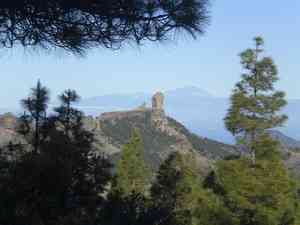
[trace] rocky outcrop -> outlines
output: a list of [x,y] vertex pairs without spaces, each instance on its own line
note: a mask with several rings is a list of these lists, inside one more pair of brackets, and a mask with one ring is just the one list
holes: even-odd
[[111,112],[107,112],[102,114],[97,118],[100,122],[106,120],[117,120],[124,119],[124,118],[136,116],[142,115],[148,110],[132,110],[128,111],[123,111]]
[[[152,97],[152,106],[148,107],[144,104],[132,110],[104,113],[95,118],[90,116],[84,117],[84,128],[89,131],[93,132],[94,136],[94,144],[95,152],[99,154],[107,154],[111,158],[113,162],[117,161],[122,150],[122,146],[127,143],[130,138],[132,131],[137,128],[140,132],[142,136],[145,150],[144,154],[146,161],[150,167],[154,170],[158,169],[159,165],[173,152],[178,151],[184,154],[189,153],[193,155],[202,166],[202,168],[208,168],[210,158],[203,154],[202,148],[208,152],[211,150],[207,149],[208,142],[203,142],[195,135],[193,136],[184,126],[167,116],[164,110],[164,97],[162,93],[158,92]],[[3,139],[2,145],[14,141],[17,136],[15,129],[17,121],[15,117],[11,114],[6,114],[0,117],[0,145]],[[224,145],[220,148],[221,145],[215,145],[213,142],[211,149],[217,152],[219,148],[223,155],[226,155],[226,148],[231,149],[233,147]],[[197,143],[201,144],[200,148]],[[233,153],[228,150],[229,154]]]
[[164,111],[164,97],[163,93],[159,92],[157,92],[157,94],[156,92],[152,98],[152,109],[155,110],[160,111]]
[[[132,130],[137,128],[140,132],[144,141],[145,155],[146,160],[152,169],[157,169],[161,162],[165,160],[170,153],[178,151],[184,154],[189,153],[195,156],[205,169],[209,166],[209,158],[201,154],[205,151],[200,151],[199,149],[209,151],[205,146],[197,147],[197,143],[204,143],[200,138],[192,134],[179,123],[167,116],[164,110],[164,97],[162,93],[158,92],[152,97],[152,107],[148,107],[144,104],[136,109],[127,111],[111,112],[102,114],[95,119],[99,125],[100,129],[94,132],[96,135],[96,143],[97,148],[100,152],[103,151],[111,155],[112,159],[117,160],[124,144],[129,140]],[[213,142],[212,146],[219,148],[223,152],[219,155],[226,155],[226,148],[228,148],[228,155],[235,151],[234,150],[233,146],[217,144],[217,145]],[[194,140],[198,138],[198,142]],[[108,148],[112,151],[107,151]]]
[[4,129],[13,130],[16,128],[17,122],[17,118],[11,113],[6,113],[2,115],[0,115],[0,128]]
[[[100,128],[103,121],[108,121],[108,120],[113,122],[124,119],[128,118],[139,117],[143,117],[145,113],[147,113],[151,115],[151,122],[153,126],[162,131],[167,131],[167,126],[168,122],[164,109],[164,96],[161,92],[157,92],[152,98],[152,107],[147,107],[147,104],[145,103],[135,109],[131,110],[123,111],[118,111],[102,113],[99,117],[95,118],[94,125]],[[87,120],[87,124],[88,123],[92,124],[92,122]]]
[[17,151],[11,151],[10,148],[13,145],[22,145],[26,148],[23,149],[28,149],[24,146],[28,146],[26,144],[26,140],[20,135],[16,132],[17,124],[17,117],[15,116],[11,113],[6,113],[2,115],[0,115],[0,149],[2,154],[6,156],[8,160],[15,160],[19,155]]
[[206,157],[194,147],[188,136],[182,132],[176,124],[171,122],[170,118],[165,114],[162,103],[159,107],[147,107],[144,103],[142,107],[127,111],[110,112],[101,114],[100,116],[95,118],[91,117],[86,117],[84,120],[84,125],[86,129],[94,133],[94,143],[95,151],[99,154],[107,154],[114,164],[116,163],[120,156],[124,144],[126,144],[130,138],[131,134],[134,129],[138,129],[142,137],[144,145],[144,156],[149,167],[153,170],[157,170],[160,164],[173,152],[180,152],[184,154],[190,153],[195,158],[203,172],[207,171],[210,166],[209,159]]

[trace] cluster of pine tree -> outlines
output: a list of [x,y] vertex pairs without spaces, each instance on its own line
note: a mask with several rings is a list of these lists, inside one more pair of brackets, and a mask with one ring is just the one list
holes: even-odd
[[[18,133],[24,136],[26,143],[12,144],[0,155],[0,225],[151,225],[300,225],[299,190],[297,180],[292,178],[285,167],[279,152],[279,144],[268,135],[268,130],[281,125],[288,118],[280,113],[280,109],[286,104],[283,93],[274,90],[274,84],[277,80],[277,69],[270,57],[260,57],[263,50],[263,38],[255,38],[255,49],[249,49],[241,54],[241,62],[245,70],[241,81],[236,85],[231,99],[232,103],[225,119],[226,126],[237,138],[239,144],[245,153],[239,157],[231,157],[214,163],[211,170],[208,174],[201,173],[199,162],[191,154],[175,152],[166,159],[155,174],[150,171],[143,158],[144,144],[138,130],[133,130],[130,140],[123,147],[123,152],[114,170],[106,157],[98,154],[93,148],[93,134],[83,129],[83,113],[72,106],[80,98],[74,90],[67,90],[59,96],[61,105],[48,114],[49,91],[38,82],[36,87],[32,89],[30,96],[21,102],[26,112],[19,118]],[[4,153],[15,155],[8,159]]]

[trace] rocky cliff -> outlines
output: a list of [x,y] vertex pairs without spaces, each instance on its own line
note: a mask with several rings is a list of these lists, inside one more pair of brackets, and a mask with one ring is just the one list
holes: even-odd
[[[136,128],[140,130],[144,143],[145,150],[144,155],[149,166],[155,171],[162,161],[171,153],[178,150],[182,153],[192,153],[197,159],[204,171],[210,166],[213,161],[233,155],[240,155],[239,151],[235,146],[229,145],[206,138],[200,137],[192,133],[178,121],[166,115],[164,108],[164,100],[162,94],[156,94],[152,100],[152,107],[148,107],[144,104],[132,110],[127,111],[111,112],[104,113],[96,117],[89,116],[84,118],[84,128],[94,133],[95,139],[95,151],[100,154],[106,153],[116,163],[122,150],[122,146],[129,140],[132,130]],[[6,146],[11,142],[22,143],[22,138],[16,134],[17,119],[13,114],[7,113],[0,116],[0,146]],[[289,138],[278,134],[278,132],[273,132],[273,136],[281,142],[283,146],[286,166],[299,176],[300,160],[299,148],[289,148],[294,146],[295,141],[291,142]]]
[[[182,153],[192,153],[205,170],[213,161],[233,155],[239,155],[240,151],[235,146],[229,145],[209,139],[200,137],[192,133],[178,121],[166,115],[164,108],[164,97],[162,93],[156,93],[152,99],[152,106],[148,107],[144,104],[132,110],[127,111],[109,112],[104,113],[96,117],[89,116],[84,118],[84,128],[94,133],[95,139],[95,151],[100,154],[106,153],[116,163],[122,150],[122,146],[129,140],[132,131],[136,128],[140,131],[144,142],[144,155],[149,166],[155,171],[162,161],[171,153],[178,150]],[[272,136],[281,142],[286,164],[291,170],[296,171],[299,175],[300,161],[300,152],[296,141],[292,141],[287,137],[277,132],[272,132]],[[11,142],[22,142],[21,137],[16,134],[17,119],[13,114],[7,113],[0,116],[0,146],[6,146]]]
[[10,143],[11,142],[16,142],[20,137],[16,134],[15,130],[17,125],[17,119],[13,114],[9,113],[4,113],[6,114],[0,115],[0,146],[4,146]]
[[89,117],[85,119],[86,128],[95,134],[95,147],[100,152],[104,152],[110,155],[114,161],[118,159],[123,145],[129,140],[132,130],[137,128],[140,132],[144,141],[145,155],[146,160],[152,169],[157,169],[159,165],[171,152],[178,151],[182,153],[191,153],[197,158],[204,168],[209,166],[209,161],[219,159],[234,154],[240,154],[234,146],[228,145],[201,137],[191,133],[179,122],[167,116],[164,110],[164,98],[162,93],[156,93],[152,99],[152,107],[143,106],[130,111],[112,112],[104,113],[96,118]]
[[[162,161],[171,153],[178,150],[182,153],[192,153],[204,169],[208,167],[210,160],[220,159],[232,154],[238,154],[237,150],[232,146],[224,144],[204,138],[199,137],[189,132],[184,126],[174,119],[167,116],[164,110],[164,97],[162,93],[156,93],[152,99],[152,106],[148,107],[144,104],[132,110],[128,111],[110,112],[104,113],[95,118],[93,117],[84,117],[84,128],[94,133],[95,139],[95,149],[99,154],[106,153],[115,162],[119,157],[122,150],[122,146],[129,140],[132,131],[137,128],[140,132],[142,136],[145,150],[144,155],[149,166],[155,171]],[[19,136],[16,135],[15,129],[17,121],[15,117],[11,114],[6,114],[0,117],[0,145],[4,146],[11,142],[19,141]]]

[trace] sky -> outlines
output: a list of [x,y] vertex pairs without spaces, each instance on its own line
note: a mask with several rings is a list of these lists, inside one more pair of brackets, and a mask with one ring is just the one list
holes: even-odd
[[38,79],[51,90],[51,95],[54,99],[60,92],[67,88],[75,89],[83,97],[90,97],[113,93],[126,93],[145,92],[149,93],[159,90],[163,91],[188,86],[196,86],[205,90],[218,97],[225,97],[229,96],[234,85],[240,78],[241,68],[238,54],[245,49],[253,46],[252,38],[258,35],[264,36],[266,44],[266,54],[272,56],[279,69],[280,80],[277,87],[287,93],[288,98],[300,98],[300,0],[273,1],[269,0],[213,0],[211,6],[211,23],[204,36],[194,40],[186,35],[178,37],[167,43],[146,43],[142,46],[126,46],[118,52],[100,48],[89,51],[85,57],[72,56],[61,52],[50,53],[41,51],[37,52],[25,50],[20,48],[0,52],[0,108],[17,107],[21,98],[27,96],[30,87],[34,86]]

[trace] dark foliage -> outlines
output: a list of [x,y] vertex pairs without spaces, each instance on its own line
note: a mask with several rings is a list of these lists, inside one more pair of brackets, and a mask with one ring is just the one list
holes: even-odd
[[[70,100],[69,110],[58,110],[66,108],[63,101],[61,107],[57,108],[58,113],[52,117],[48,117],[40,123],[45,137],[39,144],[39,151],[24,151],[20,158],[14,161],[4,163],[0,162],[1,175],[0,192],[0,224],[20,225],[27,224],[33,225],[38,224],[52,225],[61,224],[94,224],[101,209],[103,204],[103,195],[110,177],[110,164],[103,156],[99,156],[94,153],[92,145],[93,141],[93,135],[82,128],[82,114],[72,108]],[[65,121],[60,118],[74,118],[71,120]],[[68,132],[64,129],[66,126],[68,122]]]
[[[183,197],[185,191],[191,192],[190,187],[184,187],[182,190],[180,186],[180,184],[184,178],[185,174],[184,168],[183,168],[181,155],[174,153],[170,155],[160,167],[155,180],[151,188],[151,195],[153,200],[154,210],[150,211],[156,216],[152,218],[160,224],[174,224],[179,225],[180,223],[177,217],[181,213],[187,213],[187,216],[184,216],[184,218],[190,220],[191,216],[185,209],[179,210],[180,204],[179,202]],[[186,220],[185,222],[187,225],[188,223]]]
[[172,31],[185,30],[194,36],[198,33],[203,33],[209,20],[208,12],[209,0],[10,0],[10,1],[0,1],[0,46],[6,48],[11,48],[18,44],[25,46],[36,46],[46,48],[52,48],[54,47],[77,53],[81,53],[88,48],[94,47],[119,48],[124,42],[133,41],[138,44],[145,40],[156,41],[162,40],[168,36]]
[[209,189],[211,189],[214,193],[218,195],[223,196],[225,195],[225,191],[222,186],[219,185],[217,179],[217,177],[215,171],[211,171],[205,178],[203,182],[203,187]]
[[[29,113],[22,116],[24,129],[20,129],[26,135],[30,136],[29,148],[19,145],[10,144],[4,151],[0,149],[0,225],[125,225],[242,225],[299,225],[299,186],[289,175],[276,151],[276,143],[267,137],[257,144],[258,152],[255,167],[248,158],[235,155],[229,156],[215,164],[214,170],[203,178],[199,172],[199,161],[195,159],[193,154],[174,152],[161,164],[151,185],[139,181],[148,176],[144,167],[138,166],[141,160],[142,139],[136,131],[128,144],[124,146],[122,161],[116,174],[121,178],[117,183],[110,177],[111,166],[108,160],[94,151],[94,135],[83,128],[83,113],[71,106],[79,99],[75,91],[67,90],[60,97],[61,105],[54,109],[55,114],[49,117],[44,113],[48,102],[38,97],[42,86],[40,82],[25,105]],[[134,117],[121,124],[128,130],[136,121],[143,125],[140,132],[147,137],[152,138],[160,135],[149,128],[149,113]],[[104,123],[104,127],[112,129],[111,135],[115,135],[115,139],[122,143],[127,134],[119,125]],[[123,193],[124,188],[115,187],[121,182],[128,188],[127,178],[137,181],[134,185],[142,183],[144,188],[130,188]],[[36,116],[38,119],[38,130],[39,134],[38,151],[34,149],[36,134]],[[19,151],[19,156],[13,159],[7,157],[7,151]],[[158,144],[168,142],[169,139],[160,138]],[[176,130],[180,132],[181,126],[175,126]]]
[[43,86],[40,81],[38,81],[36,87],[31,89],[31,92],[28,98],[22,100],[21,103],[24,109],[24,115],[20,117],[19,122],[20,120],[20,126],[18,130],[21,134],[25,136],[30,144],[32,144],[33,150],[36,154],[38,152],[43,138],[42,133],[43,127],[47,118],[46,113],[48,105],[49,99],[49,92],[47,88]]
[[72,103],[73,104],[79,101],[80,97],[77,95],[76,91],[68,89],[68,90],[64,91],[59,97],[60,103],[61,101],[61,106],[54,109],[54,110],[57,114],[56,119],[60,124],[63,128],[64,133],[68,136],[71,135],[70,131],[76,131],[78,126],[82,126],[82,122],[83,114],[82,112],[72,107]]
[[139,193],[132,193],[125,197],[121,197],[121,194],[114,193],[109,196],[105,206],[103,212],[99,218],[100,224],[111,225],[138,225],[147,224],[149,225],[153,224],[152,217],[149,215],[152,215],[149,205],[150,201],[143,194]]

